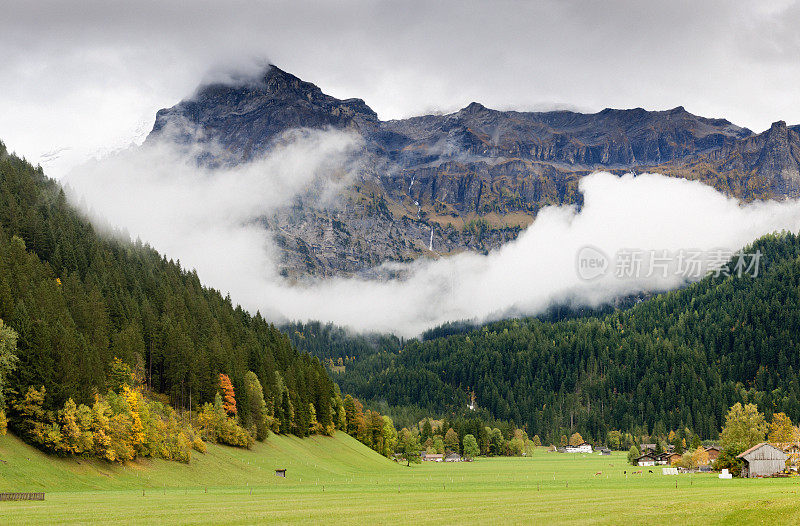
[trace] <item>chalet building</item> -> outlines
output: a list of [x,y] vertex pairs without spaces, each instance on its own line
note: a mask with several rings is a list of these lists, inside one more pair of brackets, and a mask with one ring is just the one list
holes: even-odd
[[585,442],[576,446],[570,445],[565,447],[565,452],[570,453],[592,453],[592,447],[589,443]]
[[611,450],[607,448],[601,448],[600,451],[600,455],[606,456],[611,455]]
[[736,456],[743,461],[744,465],[740,475],[745,478],[750,478],[768,476],[772,476],[785,470],[788,455],[776,446],[766,443],[761,443]]
[[655,466],[656,462],[655,456],[648,454],[644,454],[637,458],[637,466]]
[[669,465],[675,464],[681,460],[682,456],[681,454],[672,452],[674,453],[668,453],[667,456],[666,460],[667,460],[666,464]]
[[656,444],[649,444],[642,443],[641,445],[640,443],[639,451],[641,451],[643,455],[644,454],[649,452],[653,453],[656,449]]
[[[672,462],[673,453],[665,452],[654,456],[656,465],[670,465]],[[680,458],[680,455],[677,456]]]
[[720,453],[720,448],[719,448],[715,446],[707,446],[709,447],[705,447],[705,451],[708,453],[709,461],[712,462],[717,459]]
[[444,454],[434,454],[422,453],[421,456],[423,461],[425,461],[442,462],[444,458]]

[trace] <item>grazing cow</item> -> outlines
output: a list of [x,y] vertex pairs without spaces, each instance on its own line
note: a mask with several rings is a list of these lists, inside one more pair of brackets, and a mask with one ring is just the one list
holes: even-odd
[[596,472],[595,475],[596,476],[602,475],[602,471],[598,471],[600,472]]
[[651,475],[653,472],[652,470],[648,470],[648,471]]

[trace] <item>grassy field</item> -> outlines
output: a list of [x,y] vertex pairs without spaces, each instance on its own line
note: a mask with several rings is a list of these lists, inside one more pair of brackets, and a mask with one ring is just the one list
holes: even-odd
[[[120,523],[125,524],[245,524],[270,522],[391,524],[404,523],[480,523],[681,524],[739,523],[800,524],[800,478],[761,480],[720,480],[713,475],[664,476],[654,467],[654,474],[631,475],[622,452],[609,457],[547,453],[540,449],[532,458],[481,459],[472,463],[448,464],[427,463],[409,468],[384,459],[341,432],[336,437],[303,439],[273,436],[250,452],[213,445],[205,455],[196,454],[189,465],[157,461],[139,462],[125,467],[94,461],[55,458],[44,455],[9,436],[0,437],[0,491],[47,491],[45,502],[0,502],[0,524]],[[289,470],[286,480],[274,476],[275,467]]]

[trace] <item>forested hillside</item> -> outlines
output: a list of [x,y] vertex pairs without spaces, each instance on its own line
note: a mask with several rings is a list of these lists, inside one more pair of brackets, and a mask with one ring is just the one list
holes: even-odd
[[553,444],[563,435],[577,430],[587,439],[604,440],[611,429],[664,436],[669,430],[689,428],[704,438],[716,438],[728,408],[736,402],[754,402],[768,416],[775,412],[784,412],[794,420],[800,418],[800,238],[792,233],[764,237],[749,248],[764,253],[759,277],[709,277],[685,289],[663,294],[632,307],[603,316],[573,319],[554,323],[535,319],[511,320],[494,323],[470,332],[424,341],[408,340],[399,353],[373,352],[353,360],[333,376],[343,390],[358,396],[368,404],[416,408],[427,414],[464,413],[473,390],[478,409],[486,410],[495,418],[512,421]]
[[[222,375],[230,378],[242,427],[255,429],[258,420],[268,417],[274,431],[304,436],[314,431],[331,432],[336,424],[334,385],[318,359],[294,349],[288,338],[257,314],[251,315],[215,290],[203,287],[195,272],[187,270],[145,245],[101,235],[68,204],[59,185],[21,159],[9,154],[0,142],[0,319],[18,335],[16,345],[16,370],[5,379],[11,429],[30,432],[20,408],[33,401],[56,424],[71,419],[69,401],[90,406],[113,388],[120,389],[119,371],[129,371],[134,379],[124,379],[147,396],[180,409],[196,409],[215,400],[225,382]],[[236,414],[235,406],[225,406],[227,414]],[[136,396],[128,394],[128,402],[119,402],[127,407]]]

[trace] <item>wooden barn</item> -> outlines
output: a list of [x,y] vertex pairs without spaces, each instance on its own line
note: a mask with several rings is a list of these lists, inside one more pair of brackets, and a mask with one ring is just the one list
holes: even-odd
[[736,456],[741,459],[745,462],[741,474],[742,477],[749,478],[765,476],[772,476],[785,470],[788,457],[782,450],[771,444],[765,443],[761,443]]

